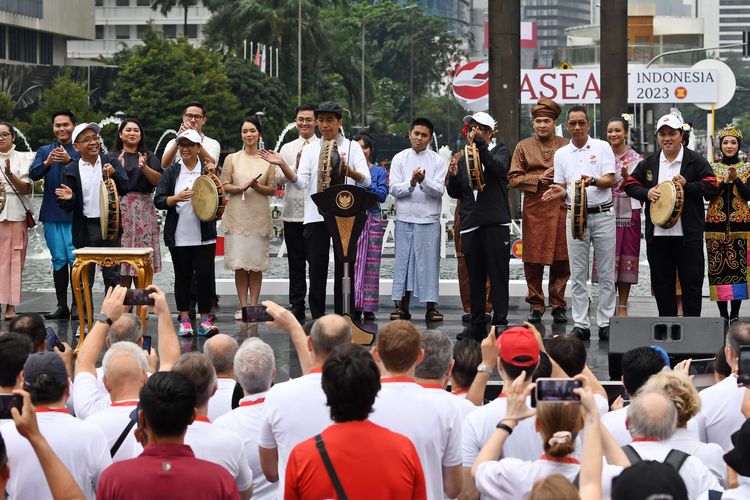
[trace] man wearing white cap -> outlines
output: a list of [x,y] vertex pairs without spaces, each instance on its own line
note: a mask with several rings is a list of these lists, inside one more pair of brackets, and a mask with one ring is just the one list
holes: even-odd
[[[65,210],[73,213],[72,237],[75,249],[88,246],[103,247],[120,247],[121,224],[117,229],[117,236],[115,240],[106,240],[102,238],[100,216],[108,208],[100,206],[100,184],[104,178],[110,177],[114,180],[118,194],[121,198],[126,193],[128,182],[127,173],[116,158],[105,158],[101,153],[101,139],[98,135],[101,129],[96,123],[80,123],[74,128],[71,138],[74,147],[81,157],[65,166],[62,183],[55,191],[59,206]],[[119,284],[120,276],[120,265],[102,267],[102,274],[106,290]],[[90,283],[93,284],[95,266],[89,266]]]
[[[677,316],[677,305],[675,291],[676,276],[681,284],[684,316],[700,316],[704,271],[703,238],[705,222],[704,200],[711,200],[717,193],[718,183],[711,167],[703,157],[682,145],[683,121],[675,115],[667,114],[659,119],[657,125],[657,139],[662,150],[652,154],[640,162],[625,184],[625,193],[633,198],[646,202],[646,232],[647,254],[650,268],[651,282],[660,316]],[[676,224],[670,228],[655,226],[650,213],[651,204],[666,195],[658,185],[666,181],[672,181],[681,186],[684,196],[682,212]]]
[[486,288],[488,275],[491,283],[490,297],[493,307],[492,324],[507,325],[509,268],[510,250],[509,246],[510,216],[507,187],[510,152],[502,143],[490,144],[494,132],[495,120],[487,113],[480,112],[465,117],[463,121],[467,128],[467,143],[476,147],[485,185],[480,189],[469,177],[467,158],[451,159],[447,187],[449,196],[461,200],[461,230],[462,248],[467,264],[470,285],[471,317],[470,336],[480,341],[487,335],[487,322],[485,314]]

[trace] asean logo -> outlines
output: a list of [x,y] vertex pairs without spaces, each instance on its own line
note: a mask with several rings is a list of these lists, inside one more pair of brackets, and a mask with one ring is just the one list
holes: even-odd
[[679,99],[684,99],[687,95],[687,90],[685,87],[681,86],[676,88],[675,87],[674,93],[675,97]]
[[342,191],[337,194],[335,201],[338,208],[342,210],[348,210],[352,205],[354,200],[351,192],[347,191]]

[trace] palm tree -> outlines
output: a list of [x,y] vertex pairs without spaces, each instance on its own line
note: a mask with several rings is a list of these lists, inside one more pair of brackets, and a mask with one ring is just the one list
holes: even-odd
[[198,4],[198,0],[150,0],[150,7],[154,10],[159,10],[162,15],[167,16],[170,11],[176,7],[181,7],[184,11],[183,35],[187,37],[188,9]]

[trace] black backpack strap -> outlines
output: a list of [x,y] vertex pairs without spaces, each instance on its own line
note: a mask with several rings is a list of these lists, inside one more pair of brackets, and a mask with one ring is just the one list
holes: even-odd
[[626,445],[621,448],[630,462],[631,466],[636,464],[642,462],[642,459],[635,449],[630,445]]
[[111,457],[114,457],[117,452],[135,424],[136,422],[131,419],[120,435],[117,440],[112,447],[110,451]]
[[690,455],[680,450],[672,449],[668,454],[664,460],[663,463],[670,465],[676,469],[679,472],[682,466],[687,459]]
[[340,500],[349,500],[344,490],[327,452],[321,435],[317,434],[315,437],[316,446],[325,466],[339,499]]

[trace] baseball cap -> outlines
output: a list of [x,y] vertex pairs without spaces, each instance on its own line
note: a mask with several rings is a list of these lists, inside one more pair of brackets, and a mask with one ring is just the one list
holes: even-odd
[[480,124],[494,129],[496,122],[488,113],[484,112],[478,112],[471,115],[466,115],[463,119],[464,124],[469,124],[473,120]]
[[315,112],[316,117],[319,113],[326,112],[335,114],[338,118],[342,118],[343,111],[342,107],[336,102],[332,101],[327,101],[320,103]]
[[181,139],[185,139],[196,144],[202,144],[202,139],[200,135],[196,130],[192,129],[186,129],[181,133],[177,136],[176,141],[178,144]]
[[655,461],[646,460],[635,464],[623,470],[622,474],[612,479],[611,499],[616,500],[645,500],[651,498],[671,498],[675,500],[688,500],[687,489],[679,473],[673,466]]
[[44,374],[50,377],[56,382],[62,384],[68,382],[68,374],[64,363],[59,355],[53,352],[39,352],[29,356],[24,366],[23,372],[25,381],[30,382],[34,380],[39,376]]
[[666,126],[676,130],[682,130],[684,125],[683,121],[679,117],[675,115],[670,113],[663,116],[658,120],[656,130],[660,130],[664,126]]
[[517,326],[506,330],[497,338],[496,345],[498,346],[500,358],[507,363],[519,367],[530,367],[536,365],[539,359],[539,345],[535,335],[531,330],[525,327]]
[[95,123],[79,123],[74,129],[71,137],[74,144],[79,136],[85,130],[89,129],[93,130],[96,134],[100,133],[101,129],[99,125]]

